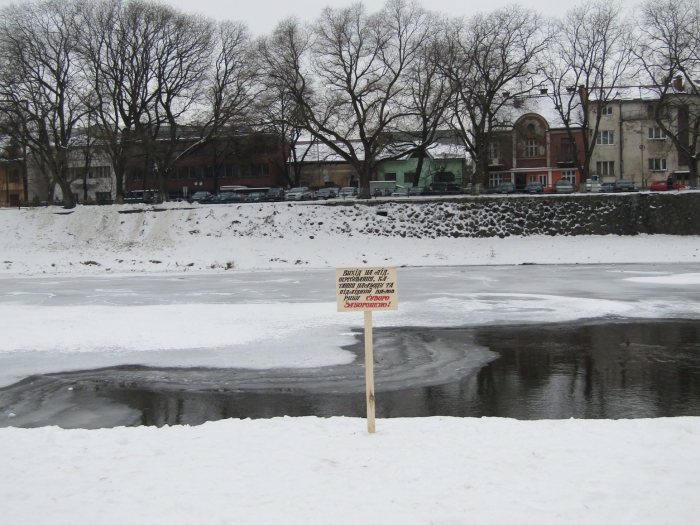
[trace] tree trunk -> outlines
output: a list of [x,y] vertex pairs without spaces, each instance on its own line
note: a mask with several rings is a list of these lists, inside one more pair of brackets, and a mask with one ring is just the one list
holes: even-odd
[[371,172],[368,163],[364,162],[362,168],[359,173],[360,180],[359,178],[360,189],[358,198],[363,199],[371,199],[371,193],[370,188]]
[[418,152],[418,160],[416,168],[415,175],[413,182],[413,187],[418,186],[420,179],[421,174],[423,167],[425,155],[425,151],[421,148]]
[[71,209],[75,207],[75,200],[71,188],[70,182],[64,179],[58,183],[62,191],[62,195],[65,209]]

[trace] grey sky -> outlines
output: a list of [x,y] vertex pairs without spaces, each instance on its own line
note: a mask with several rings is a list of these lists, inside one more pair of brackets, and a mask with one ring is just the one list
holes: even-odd
[[[323,7],[330,5],[336,7],[347,6],[354,2],[350,0],[207,0],[200,2],[193,0],[160,0],[186,11],[197,12],[218,20],[224,19],[246,21],[255,34],[262,34],[268,32],[283,18],[294,15],[303,20],[313,20]],[[470,15],[480,11],[489,11],[507,5],[516,3],[537,9],[541,14],[548,16],[559,15],[579,3],[578,0],[521,0],[517,2],[510,0],[471,1],[459,0],[444,0],[433,2],[423,0],[423,5],[427,8],[455,16]],[[385,3],[380,0],[368,0],[364,2],[372,10],[378,9]],[[642,0],[626,0],[626,6],[631,7],[638,4]],[[2,6],[13,3],[9,0],[0,0]]]

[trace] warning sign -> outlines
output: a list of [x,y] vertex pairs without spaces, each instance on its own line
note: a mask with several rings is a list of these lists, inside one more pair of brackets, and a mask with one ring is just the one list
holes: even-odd
[[365,267],[363,268],[344,268],[336,269],[337,308],[339,312],[346,311],[398,310],[397,267]]

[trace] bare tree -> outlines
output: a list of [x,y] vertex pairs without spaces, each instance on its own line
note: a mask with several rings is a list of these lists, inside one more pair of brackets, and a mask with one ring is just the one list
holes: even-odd
[[700,3],[696,0],[668,0],[661,2],[647,2],[642,6],[639,19],[639,28],[641,36],[637,57],[652,86],[653,90],[658,98],[654,107],[653,117],[665,134],[673,143],[679,155],[679,163],[689,165],[691,184],[698,185],[698,164],[700,160],[700,84],[697,80],[700,76]]
[[124,178],[128,161],[137,151],[138,141],[137,126],[154,107],[158,94],[158,85],[156,81],[156,65],[155,48],[166,29],[167,22],[174,14],[173,9],[160,5],[137,0],[125,4],[120,0],[95,0],[81,5],[82,9],[81,23],[83,30],[80,41],[82,63],[96,97],[94,108],[102,145],[111,162],[116,182],[116,203],[122,203],[124,196]]
[[418,186],[423,168],[425,158],[428,150],[441,135],[441,131],[448,127],[445,117],[451,105],[454,94],[452,90],[453,85],[443,73],[442,68],[443,58],[441,54],[444,49],[439,36],[445,24],[436,17],[430,16],[426,21],[430,30],[429,36],[409,68],[409,76],[407,84],[408,97],[407,102],[407,111],[411,116],[408,121],[412,129],[406,131],[408,136],[414,144],[415,148],[414,154],[417,158],[416,175],[413,181],[413,186]]
[[400,158],[415,151],[415,144],[402,140],[398,132],[404,130],[410,113],[407,102],[409,94],[406,87],[410,67],[417,58],[428,36],[427,13],[416,4],[400,0],[390,0],[379,13],[369,14],[361,3],[342,9],[325,8],[313,27],[303,27],[295,20],[286,20],[279,25],[270,38],[264,40],[260,47],[266,66],[268,76],[278,82],[293,96],[305,132],[349,163],[358,172],[362,197],[370,197],[369,181],[382,162]]
[[53,182],[59,185],[66,208],[72,208],[75,204],[68,167],[70,149],[73,145],[74,133],[83,120],[88,110],[85,103],[88,88],[78,64],[76,50],[80,28],[75,22],[77,13],[75,4],[61,0],[48,0],[20,5],[11,5],[0,11],[0,60],[2,64],[0,83],[0,97],[3,101],[3,110],[14,114],[16,118],[27,123],[27,148],[43,168],[48,169]]
[[[629,78],[633,56],[634,33],[630,24],[625,17],[622,3],[618,1],[608,2],[597,0],[584,3],[566,13],[563,18],[552,21],[550,29],[550,44],[547,52],[542,55],[543,70],[547,85],[551,87],[548,94],[568,133],[573,158],[581,175],[582,182],[589,178],[590,165],[604,107],[619,96],[619,90]],[[578,129],[582,130],[582,141],[583,151],[579,151],[575,133]]]
[[540,30],[541,20],[537,14],[518,6],[511,6],[488,13],[476,15],[468,19],[457,20],[448,28],[443,50],[443,72],[450,81],[454,92],[451,117],[451,123],[474,162],[474,170],[472,176],[472,191],[476,192],[478,182],[482,181],[488,172],[489,148],[497,131],[512,125],[512,115],[508,110],[522,98],[529,95],[538,84],[539,66],[536,60],[537,55],[547,47],[548,41]]

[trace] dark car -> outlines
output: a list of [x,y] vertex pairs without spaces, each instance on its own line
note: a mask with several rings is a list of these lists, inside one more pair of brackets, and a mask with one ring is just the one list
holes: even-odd
[[223,192],[217,197],[216,202],[221,204],[245,202],[245,196],[241,194],[230,192]]
[[422,186],[418,186],[410,188],[409,192],[409,196],[424,196],[431,195],[435,194],[430,190],[430,188]]
[[338,196],[344,198],[348,197],[357,197],[359,194],[359,189],[355,187],[344,187],[339,191]]
[[544,187],[540,182],[532,181],[528,182],[523,190],[523,193],[530,194],[544,194]]
[[391,194],[391,196],[398,197],[408,197],[410,192],[410,188],[397,186]]
[[619,179],[614,182],[614,192],[635,192],[639,191],[635,187],[633,181],[629,179]]
[[434,194],[443,195],[456,195],[464,193],[463,188],[455,184],[449,183],[433,183],[429,186]]
[[263,202],[267,192],[261,191],[259,192],[252,192],[247,195],[246,202]]
[[513,183],[509,182],[503,182],[494,187],[489,188],[486,193],[489,194],[513,194],[515,191],[515,187]]
[[320,188],[316,193],[316,198],[318,199],[322,199],[326,200],[328,199],[337,197],[337,194],[336,189],[332,188]]
[[600,184],[600,188],[599,192],[602,193],[612,193],[615,191],[613,183],[605,182]]
[[271,187],[265,194],[261,201],[270,202],[281,202],[285,200],[285,192],[283,188],[279,187]]
[[212,203],[216,201],[215,196],[211,193],[207,191],[199,191],[194,193],[190,199],[190,202],[197,202],[202,204],[207,203]]

